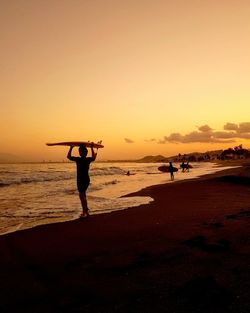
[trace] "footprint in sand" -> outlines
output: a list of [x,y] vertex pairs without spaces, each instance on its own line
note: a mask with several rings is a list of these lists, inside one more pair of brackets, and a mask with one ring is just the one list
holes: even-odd
[[182,286],[177,289],[174,296],[178,297],[178,301],[187,309],[191,312],[219,312],[221,308],[225,309],[230,305],[234,298],[232,292],[219,283],[213,276],[209,276],[207,277],[202,277],[194,278],[186,283]]
[[222,252],[228,250],[229,250],[231,243],[229,240],[223,239],[217,240],[216,242],[212,243],[208,243],[206,237],[202,235],[198,235],[198,236],[193,237],[183,242],[183,244],[184,244],[191,248],[197,248],[203,251],[210,252]]
[[210,222],[204,222],[203,225],[210,228],[215,229],[223,228],[224,226],[225,225],[221,222],[217,221],[214,221]]
[[229,219],[236,219],[240,216],[237,214],[229,214],[231,215],[226,215],[226,218]]
[[233,219],[233,220],[241,218],[250,218],[250,210],[241,210],[241,211],[235,214],[226,215],[226,218],[229,219]]

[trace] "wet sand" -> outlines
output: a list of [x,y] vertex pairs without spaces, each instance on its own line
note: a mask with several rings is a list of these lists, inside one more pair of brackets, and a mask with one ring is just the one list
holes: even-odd
[[231,169],[197,179],[150,187],[134,194],[154,197],[153,203],[126,210],[97,216],[92,216],[88,219],[42,226],[6,235],[0,237],[0,298],[0,312],[83,312],[90,313],[135,312],[139,313],[156,312],[168,312],[172,313],[191,312],[210,313],[225,312],[250,313],[250,170],[250,166],[245,163],[243,167]]

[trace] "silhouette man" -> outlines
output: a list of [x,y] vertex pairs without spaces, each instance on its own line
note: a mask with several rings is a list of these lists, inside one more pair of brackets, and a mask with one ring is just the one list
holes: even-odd
[[70,146],[67,157],[70,160],[76,162],[77,174],[77,186],[82,207],[83,212],[82,213],[80,217],[84,218],[88,217],[89,213],[88,207],[87,204],[86,192],[90,182],[89,171],[89,167],[91,162],[95,161],[97,155],[98,154],[94,152],[93,146],[91,146],[91,150],[92,156],[87,158],[88,150],[84,145],[81,145],[78,150],[80,155],[79,157],[75,157],[71,155],[73,147],[75,146]]

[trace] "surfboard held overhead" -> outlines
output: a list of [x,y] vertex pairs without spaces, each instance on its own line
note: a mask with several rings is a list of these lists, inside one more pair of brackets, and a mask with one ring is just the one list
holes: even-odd
[[[169,173],[170,172],[169,168],[170,170],[170,167],[166,165],[161,165],[163,166],[158,167],[158,170],[162,172]],[[178,170],[178,168],[174,167],[173,167],[172,171],[175,172],[179,171]]]
[[51,143],[46,143],[47,146],[79,146],[84,145],[86,147],[100,148],[104,148],[104,146],[101,141],[96,143],[88,141],[69,141],[65,142],[61,142]]

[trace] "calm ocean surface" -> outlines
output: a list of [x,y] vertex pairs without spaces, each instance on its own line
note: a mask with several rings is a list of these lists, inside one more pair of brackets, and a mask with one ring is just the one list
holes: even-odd
[[[76,219],[81,214],[81,207],[75,182],[76,174],[74,163],[42,163],[40,164],[0,164],[0,234],[2,234],[36,226],[36,225],[52,223]],[[90,171],[91,183],[87,193],[90,214],[101,214],[124,209],[153,201],[150,197],[120,197],[151,185],[167,183],[171,183],[169,174],[159,172],[158,167],[162,164],[156,163],[97,163],[92,163]],[[209,163],[192,163],[193,167],[190,171],[182,173],[180,170],[175,174],[175,180],[179,180],[195,178],[205,174],[212,173],[229,167],[217,167],[215,164]],[[125,175],[128,170],[134,175],[129,176]],[[174,165],[179,168],[179,163]]]

